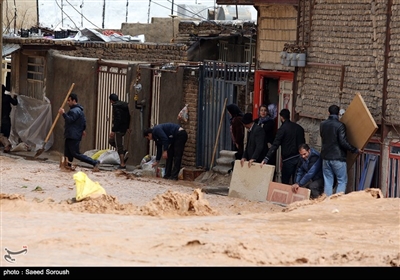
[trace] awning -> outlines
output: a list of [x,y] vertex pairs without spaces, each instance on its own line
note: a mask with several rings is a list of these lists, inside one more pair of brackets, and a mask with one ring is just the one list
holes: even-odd
[[2,57],[5,57],[11,54],[19,49],[20,49],[21,46],[18,44],[3,44],[2,51]]

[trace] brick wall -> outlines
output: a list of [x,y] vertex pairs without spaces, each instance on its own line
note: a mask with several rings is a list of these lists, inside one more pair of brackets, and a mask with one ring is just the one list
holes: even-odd
[[285,43],[294,43],[296,40],[297,10],[292,5],[270,5],[259,7],[258,30],[258,35],[257,47],[258,51],[256,55],[257,64],[259,68],[268,69],[293,71],[293,67],[286,67],[280,64],[280,53],[282,52]]
[[188,140],[186,144],[182,164],[184,166],[196,167],[196,148],[197,126],[198,95],[199,81],[199,71],[198,67],[194,68],[190,67],[186,67],[184,71],[183,85],[184,99],[184,103],[188,105],[188,109],[189,117],[187,122],[182,124],[188,134]]
[[167,63],[173,61],[187,61],[187,52],[188,46],[184,44],[152,43],[117,42],[80,42],[64,40],[55,40],[40,38],[36,38],[32,37],[28,38],[10,37],[3,38],[3,43],[27,45],[44,49],[52,49],[59,50],[61,54],[78,57],[83,57],[110,60],[118,60],[141,61],[148,62]]
[[[332,104],[337,104],[345,109],[353,99],[355,94],[359,91],[376,122],[380,124],[383,102],[384,73],[387,8],[387,1],[364,1],[346,0],[340,1],[330,0],[316,3],[312,10],[312,21],[310,26],[308,19],[308,12],[305,13],[306,21],[304,25],[301,24],[299,32],[300,42],[307,45],[307,63],[332,64],[328,66],[310,66],[298,69],[298,101],[295,108],[301,115],[319,119],[325,119],[327,115],[327,108]],[[394,1],[390,29],[390,47],[388,69],[387,73],[388,77],[386,120],[394,124],[400,124],[400,113],[399,109],[400,101],[400,64],[396,63],[400,56],[399,52],[400,40],[400,3]],[[345,66],[343,85],[343,92],[340,91],[341,77],[341,65]],[[302,37],[303,26],[306,35]]]
[[158,62],[185,61],[187,56],[186,54],[187,46],[185,45],[146,43],[94,43],[75,44],[76,50],[64,52],[71,56],[82,57],[97,58],[113,60],[126,60],[135,61]]

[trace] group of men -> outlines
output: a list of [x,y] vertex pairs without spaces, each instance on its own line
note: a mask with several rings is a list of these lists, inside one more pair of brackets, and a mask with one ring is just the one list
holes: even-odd
[[[181,168],[184,147],[188,138],[187,132],[177,124],[171,123],[163,123],[155,126],[144,131],[144,138],[155,141],[157,148],[156,160],[152,167],[157,165],[162,158],[166,159],[165,179],[178,180],[179,172]],[[67,103],[70,109],[66,112],[64,108],[60,108],[58,112],[65,120],[64,136],[65,140],[64,155],[67,159],[67,167],[72,168],[72,162],[74,158],[94,166],[93,171],[99,171],[100,162],[80,152],[79,146],[83,136],[85,136],[86,120],[83,108],[78,102],[78,97],[76,93],[72,93],[68,96]],[[126,169],[127,153],[128,155],[127,147],[124,147],[124,137],[126,133],[130,133],[130,115],[128,103],[119,99],[117,94],[113,93],[108,97],[112,106],[112,130],[109,135],[109,144],[116,149],[119,156],[120,162],[118,169]]]
[[[327,196],[331,196],[336,185],[336,193],[345,192],[348,179],[347,176],[347,151],[358,154],[363,152],[349,143],[346,134],[346,125],[339,120],[339,114],[340,108],[336,105],[331,105],[328,110],[330,116],[320,124],[320,135],[322,139],[321,153],[310,147],[306,143],[304,129],[298,124],[290,120],[290,111],[287,109],[282,109],[279,115],[282,123],[277,132],[271,147],[265,147],[264,141],[265,135],[264,130],[254,122],[251,113],[247,113],[242,117],[242,122],[248,133],[248,138],[241,162],[242,168],[245,161],[248,161],[249,167],[255,162],[260,163],[261,167],[269,162],[272,155],[281,147],[281,156],[282,160],[281,175],[281,181],[285,184],[292,184],[292,191],[296,193],[299,187],[304,187],[310,189],[311,193],[311,198],[315,199],[323,193]],[[265,149],[268,150],[265,155]]]
[[[100,161],[94,159],[84,154],[80,153],[80,144],[82,137],[86,135],[86,120],[83,108],[78,102],[78,97],[76,93],[71,93],[67,99],[67,103],[70,109],[66,112],[63,108],[59,108],[58,113],[65,119],[64,134],[64,156],[67,160],[67,168],[73,169],[72,164],[74,158],[93,166],[93,171],[97,172],[99,169]],[[116,94],[112,93],[109,97],[110,102],[113,108],[112,113],[112,130],[109,135],[109,144],[115,148],[119,156],[120,162],[118,169],[126,169],[127,152],[124,148],[123,138],[128,131],[129,133],[130,117],[128,103],[120,100]]]
[[[345,192],[347,183],[347,151],[358,154],[363,152],[347,142],[346,125],[339,120],[339,112],[340,108],[336,105],[331,105],[328,110],[330,116],[320,124],[320,135],[322,139],[322,144],[320,153],[305,143],[305,136],[304,129],[298,124],[290,120],[290,110],[282,109],[279,114],[282,123],[278,130],[270,147],[265,146],[265,133],[261,126],[255,123],[251,113],[244,114],[241,121],[248,134],[246,146],[241,157],[241,166],[247,160],[250,168],[253,162],[260,163],[261,167],[269,162],[271,158],[281,146],[282,165],[281,170],[281,181],[285,184],[292,184],[292,192],[297,192],[299,187],[305,187],[311,189],[311,198],[318,198],[323,192],[328,196],[333,194],[335,184],[337,184],[336,193]],[[165,179],[178,180],[178,175],[181,167],[184,148],[188,138],[188,134],[180,125],[173,123],[164,123],[145,130],[142,135],[149,140],[155,141],[157,149],[156,161],[152,164],[154,168],[162,158],[166,159]],[[97,172],[100,162],[79,152],[80,141],[85,134],[86,121],[82,106],[78,104],[78,98],[75,93],[71,93],[66,101],[70,109],[67,113],[62,107],[58,111],[65,121],[65,146],[64,153],[70,167],[74,157],[93,166]],[[113,107],[113,121],[112,130],[109,136],[109,144],[116,149],[120,158],[119,169],[126,169],[126,151],[123,144],[123,138],[129,130],[130,118],[128,103],[118,99],[117,95],[113,93],[108,97]]]

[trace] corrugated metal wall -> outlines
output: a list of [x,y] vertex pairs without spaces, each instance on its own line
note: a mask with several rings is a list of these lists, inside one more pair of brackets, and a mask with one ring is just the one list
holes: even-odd
[[229,63],[218,61],[205,61],[201,69],[198,116],[198,121],[197,146],[196,165],[208,169],[212,168],[211,163],[215,143],[218,141],[218,144],[214,160],[214,165],[219,155],[220,150],[231,150],[232,142],[230,135],[229,120],[229,115],[224,111],[223,122],[219,137],[220,138],[216,139],[218,132],[219,125],[224,108],[225,97],[227,100],[226,104],[237,103],[236,86],[245,86],[247,93],[247,88],[249,68],[248,64]]
[[98,93],[97,110],[96,133],[96,138],[95,149],[103,150],[111,148],[108,143],[108,136],[111,131],[112,125],[112,107],[108,96],[112,93],[116,93],[119,97],[120,100],[128,102],[129,100],[129,93],[126,88],[127,72],[128,65],[111,63],[100,62],[98,68]]

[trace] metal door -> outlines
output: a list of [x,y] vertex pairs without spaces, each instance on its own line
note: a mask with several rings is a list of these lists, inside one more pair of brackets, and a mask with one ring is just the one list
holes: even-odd
[[117,94],[120,100],[127,102],[130,100],[126,85],[128,65],[122,64],[99,62],[98,67],[98,88],[96,134],[95,149],[101,150],[110,148],[108,142],[108,136],[111,131],[112,125],[112,107],[108,96],[112,93]]
[[208,169],[212,169],[211,162],[215,143],[217,143],[214,159],[218,158],[220,150],[231,150],[231,141],[228,114],[224,113],[220,134],[217,140],[219,125],[224,108],[224,103],[226,98],[228,104],[237,102],[236,98],[235,89],[239,86],[244,86],[247,93],[249,66],[248,64],[229,63],[218,61],[205,61],[201,69],[199,97],[198,122],[196,157],[196,165]]

